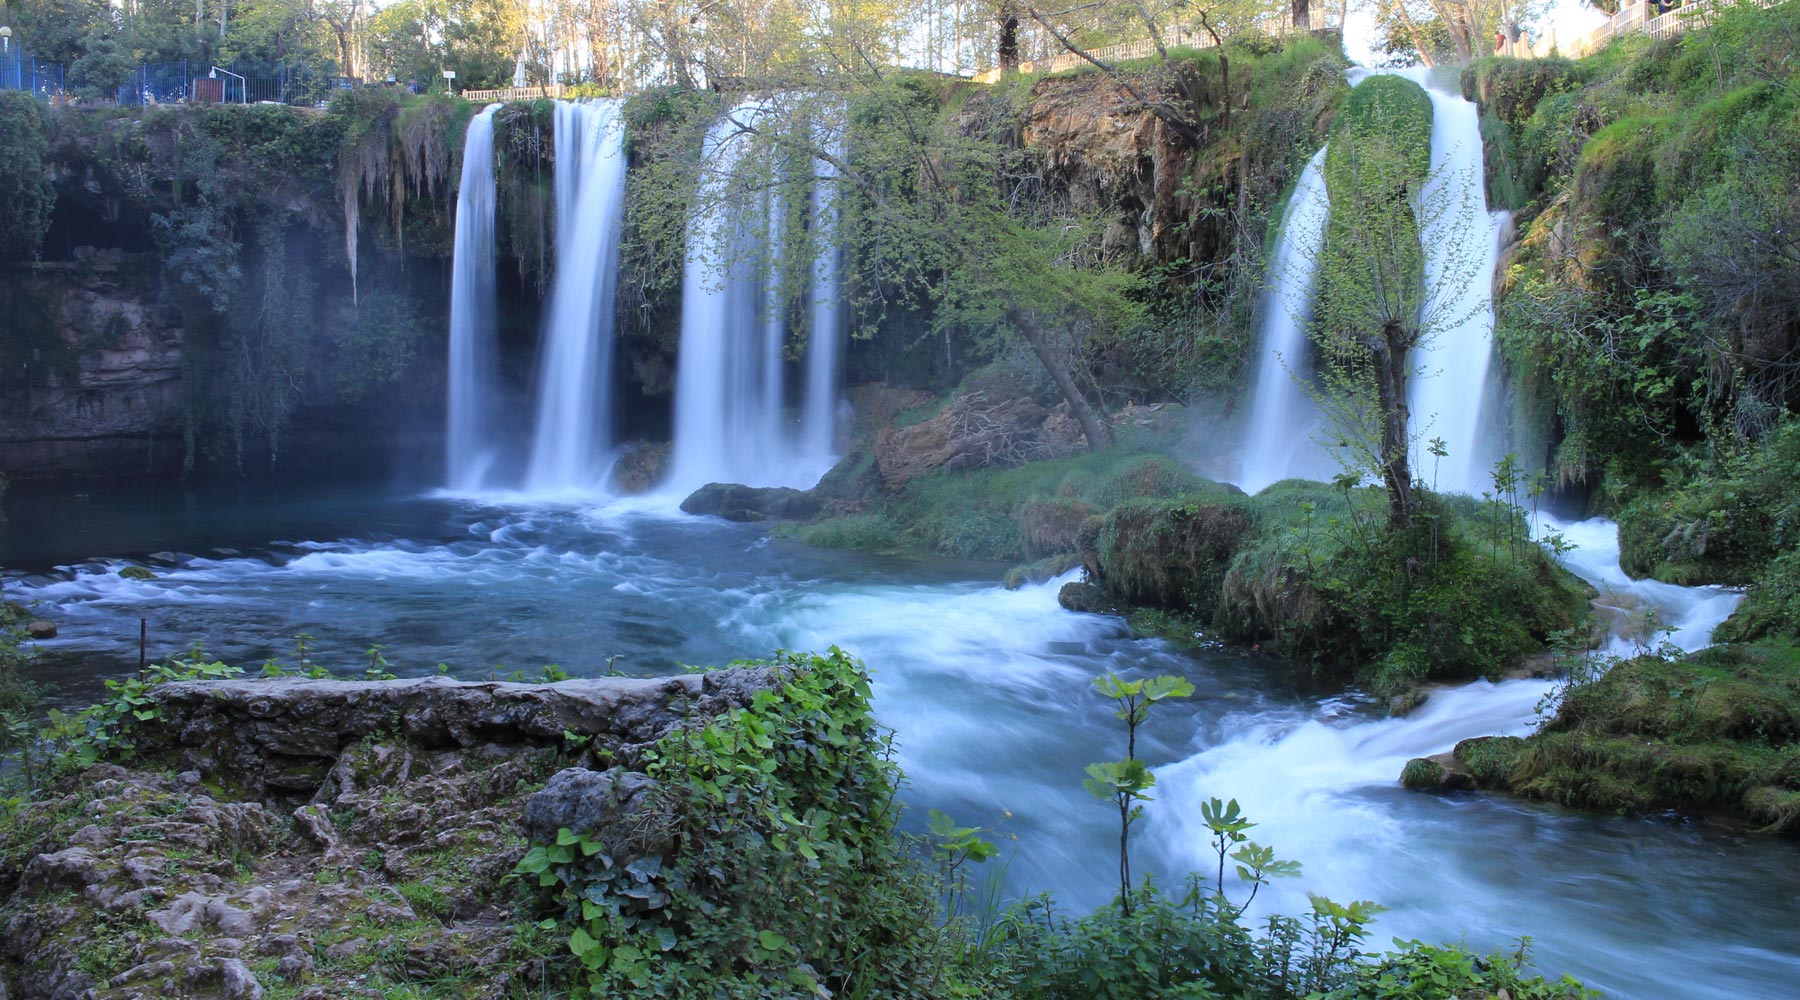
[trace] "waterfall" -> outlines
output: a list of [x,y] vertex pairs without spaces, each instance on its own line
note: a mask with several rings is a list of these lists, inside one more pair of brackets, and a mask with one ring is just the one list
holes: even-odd
[[1308,346],[1307,325],[1330,205],[1323,170],[1326,151],[1323,147],[1306,163],[1288,203],[1270,264],[1269,288],[1265,296],[1259,337],[1260,355],[1238,482],[1245,491],[1256,492],[1276,481],[1289,477],[1326,478],[1335,470],[1333,461],[1312,437],[1322,429],[1319,408],[1301,385],[1302,367]]
[[[1426,69],[1398,71],[1425,88],[1433,107],[1429,177],[1420,194],[1421,239],[1424,259],[1424,308],[1433,327],[1428,342],[1415,355],[1408,396],[1416,471],[1446,492],[1480,493],[1497,453],[1496,438],[1482,422],[1493,336],[1492,280],[1506,214],[1486,212],[1484,151],[1475,104],[1432,87]],[[1322,423],[1318,409],[1293,376],[1306,347],[1306,326],[1328,211],[1321,152],[1307,165],[1289,205],[1271,266],[1272,274],[1260,337],[1261,352],[1238,483],[1252,492],[1285,477],[1325,478],[1335,466],[1314,438]],[[1448,458],[1427,463],[1420,458],[1431,438],[1443,438]]]
[[[1432,87],[1426,70],[1412,70],[1404,74],[1424,86],[1432,102],[1431,173],[1421,192],[1421,238],[1424,255],[1426,307],[1436,319],[1434,331],[1415,359],[1409,397],[1415,453],[1422,453],[1429,439],[1442,437],[1448,453],[1435,474],[1437,489],[1475,494],[1490,483],[1488,471],[1497,456],[1495,438],[1481,422],[1494,329],[1492,285],[1505,213],[1490,214],[1486,208],[1484,153],[1477,106],[1459,96]],[[1416,458],[1414,469],[1425,471]]]
[[460,491],[479,490],[486,470],[493,458],[489,407],[493,396],[498,348],[495,309],[494,233],[495,199],[493,116],[499,105],[490,105],[472,118],[467,128],[455,218],[447,402],[447,467],[449,488]]
[[601,485],[611,450],[611,391],[619,238],[622,227],[627,162],[620,99],[577,103],[557,102],[554,111],[554,186],[556,197],[556,273],[546,317],[539,367],[536,423],[525,484],[534,493],[591,489]]
[[[710,129],[704,141],[696,210],[690,221],[683,284],[671,489],[684,492],[713,481],[763,486],[812,486],[827,467],[835,417],[837,274],[835,256],[822,265],[824,255],[837,253],[834,239],[821,239],[811,270],[787,266],[790,196],[798,187],[780,160],[747,159],[753,132],[773,130],[777,121],[764,102],[740,103]],[[813,307],[803,315],[813,326],[802,398],[805,422],[798,434],[785,414],[789,393],[786,353],[791,300],[805,301],[794,279],[812,285]],[[816,229],[822,216],[835,235],[836,203],[820,200],[816,188],[829,182],[815,177],[811,216]],[[831,305],[816,302],[829,280]],[[815,455],[809,441],[825,441]],[[751,184],[750,170],[761,171]]]
[[[836,185],[839,173],[835,164],[822,159],[815,162],[811,223],[811,234],[814,257],[810,335],[808,340],[806,393],[802,410],[801,456],[819,465],[821,474],[832,464],[835,448],[839,354],[841,338],[840,284],[838,231],[840,219]],[[831,155],[842,157],[842,139],[827,135],[823,128],[815,130],[815,138]]]

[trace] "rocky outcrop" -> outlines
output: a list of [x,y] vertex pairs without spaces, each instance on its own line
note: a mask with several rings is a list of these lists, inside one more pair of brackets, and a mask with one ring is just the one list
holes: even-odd
[[181,332],[178,312],[159,303],[156,260],[113,252],[94,252],[69,264],[38,263],[27,272],[6,275],[45,309],[50,331],[37,334],[56,340],[32,347],[35,364],[24,374],[24,382],[0,394],[0,468],[19,478],[106,474],[116,475],[166,471],[180,461],[183,421]]
[[441,678],[372,682],[289,678],[256,680],[179,682],[160,686],[150,694],[162,721],[140,741],[146,752],[172,751],[182,770],[194,770],[259,795],[266,793],[310,795],[322,785],[334,761],[354,742],[378,736],[424,750],[456,749],[486,745],[555,747],[570,733],[614,754],[656,741],[688,715],[709,715],[747,702],[753,693],[776,683],[772,670],[725,671],[660,678],[600,678],[545,684],[457,681]]
[[593,832],[623,860],[667,850],[666,825],[648,822],[657,786],[642,771],[641,748],[683,723],[741,706],[781,679],[773,668],[744,668],[660,679],[609,678],[538,685],[423,680],[352,682],[282,679],[168,684],[152,691],[152,719],[139,726],[137,766],[91,766],[15,812],[0,832],[0,996],[12,1000],[75,1000],[82,997],[195,998],[343,995],[344,984],[377,974],[384,984],[429,984],[483,970],[469,997],[540,991],[541,943],[518,916],[514,868],[532,837],[567,827]]
[[1022,130],[1023,142],[1042,156],[1044,183],[1063,193],[1075,211],[1109,218],[1103,240],[1108,250],[1129,252],[1159,260],[1170,260],[1187,252],[1183,223],[1194,210],[1188,181],[1192,171],[1192,153],[1179,148],[1161,121],[1126,98],[1122,88],[1102,74],[1089,73],[1037,83]]
[[1093,583],[1084,581],[1073,581],[1063,585],[1058,594],[1058,604],[1066,610],[1088,613],[1118,613],[1119,603],[1105,588]]
[[680,506],[682,511],[692,514],[717,516],[731,521],[746,522],[786,519],[805,519],[819,513],[823,506],[823,499],[813,492],[784,487],[754,487],[737,484],[709,483],[685,498]]

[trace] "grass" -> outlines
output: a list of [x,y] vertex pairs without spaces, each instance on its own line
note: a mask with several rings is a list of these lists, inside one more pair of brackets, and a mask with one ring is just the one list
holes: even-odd
[[1217,489],[1173,460],[1148,451],[1149,442],[1128,441],[1109,449],[1002,469],[987,468],[955,473],[935,472],[910,481],[898,494],[884,497],[867,509],[802,525],[782,525],[777,532],[820,547],[886,551],[1019,563],[1073,551],[1073,531],[1089,511],[1106,510],[1131,497],[1169,497]]
[[1651,654],[1618,663],[1597,680],[1571,688],[1553,720],[1527,739],[1466,741],[1455,750],[1480,780],[1526,796],[1595,811],[1637,814],[1672,810],[1733,816],[1769,833],[1800,834],[1800,646],[1785,638],[1749,644],[1720,644],[1688,657],[1669,659]]

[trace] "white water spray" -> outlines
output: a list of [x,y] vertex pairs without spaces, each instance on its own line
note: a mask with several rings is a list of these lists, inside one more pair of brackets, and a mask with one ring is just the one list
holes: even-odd
[[[814,454],[809,442],[834,440],[837,310],[810,308],[804,314],[811,323],[829,322],[833,329],[816,348],[829,353],[808,356],[800,428],[791,427],[786,415],[789,396],[786,355],[791,300],[807,301],[804,289],[787,287],[785,279],[802,274],[809,283],[837,285],[835,256],[827,269],[820,264],[824,253],[836,254],[835,241],[818,249],[811,272],[785,266],[790,180],[780,161],[767,168],[746,159],[755,132],[775,127],[775,117],[763,101],[741,103],[710,129],[702,146],[703,174],[697,195],[698,209],[690,221],[684,278],[672,469],[668,486],[674,492],[687,492],[712,481],[764,486],[812,486],[829,465],[829,444]],[[748,195],[740,182],[750,169],[767,169],[763,194]],[[813,212],[836,228],[835,202]]]
[[[810,335],[808,339],[806,393],[803,405],[801,457],[817,466],[821,474],[833,464],[836,442],[837,389],[839,382],[839,356],[842,332],[839,243],[840,209],[837,200],[838,167],[822,159],[815,162],[810,236],[814,255]],[[841,137],[831,136],[821,127],[815,130],[815,138],[831,155],[842,157],[843,147]]]
[[493,115],[500,105],[490,105],[472,118],[467,129],[455,220],[453,270],[450,314],[447,425],[447,467],[449,488],[460,491],[478,490],[492,456],[490,414],[498,352],[495,307],[494,237],[495,193],[493,142]]
[[1433,329],[1414,359],[1409,398],[1415,452],[1432,438],[1443,438],[1448,455],[1438,470],[1437,487],[1445,491],[1475,494],[1490,483],[1488,471],[1499,454],[1495,439],[1481,424],[1494,329],[1492,290],[1500,234],[1507,214],[1487,212],[1483,150],[1478,107],[1460,96],[1434,88],[1427,70],[1417,69],[1402,73],[1425,88],[1433,107],[1430,174],[1420,194],[1425,297]]
[[613,446],[610,419],[619,238],[622,227],[627,162],[620,99],[578,103],[558,102],[554,114],[557,269],[546,321],[539,369],[536,426],[525,484],[528,492],[584,491],[599,487]]
[[1326,150],[1322,148],[1306,163],[1286,209],[1270,266],[1270,279],[1259,337],[1260,353],[1238,485],[1252,494],[1279,480],[1292,477],[1324,479],[1334,471],[1334,462],[1313,437],[1323,429],[1320,410],[1301,384],[1308,343],[1307,327],[1329,212],[1329,201],[1323,170]]

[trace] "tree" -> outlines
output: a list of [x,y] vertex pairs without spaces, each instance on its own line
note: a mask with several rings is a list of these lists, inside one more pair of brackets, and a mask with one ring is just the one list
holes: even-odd
[[36,258],[50,222],[56,192],[45,178],[45,163],[49,150],[47,114],[42,103],[28,94],[16,91],[0,92],[0,257]]
[[[1088,14],[1085,21],[1071,20],[1071,15],[1090,11],[1085,5],[1057,15],[1028,6],[1029,15],[1063,49],[1104,72],[1146,110],[1155,115],[1182,143],[1192,149],[1202,144],[1207,122],[1216,116],[1229,125],[1232,101],[1232,80],[1229,57],[1224,51],[1225,37],[1280,4],[1274,0],[1215,0],[1176,7],[1187,19],[1178,21],[1169,16],[1170,8],[1155,12],[1141,0],[1129,4],[1101,6],[1102,14]],[[1194,28],[1218,50],[1219,85],[1216,91],[1207,86],[1195,61],[1172,51],[1171,34],[1182,39]],[[1147,71],[1135,66],[1130,72],[1098,54],[1100,43],[1147,36],[1156,54],[1155,66]],[[1084,44],[1083,36],[1094,37],[1095,43]]]
[[1364,464],[1379,474],[1389,497],[1389,525],[1395,528],[1409,527],[1418,508],[1410,462],[1407,396],[1412,352],[1461,318],[1450,314],[1462,290],[1449,281],[1427,294],[1420,234],[1448,212],[1470,208],[1433,203],[1423,195],[1429,189],[1431,102],[1421,87],[1398,76],[1376,76],[1354,89],[1344,106],[1326,158],[1326,178],[1331,208],[1324,245],[1318,260],[1318,293],[1312,332],[1325,357],[1326,411],[1334,415],[1343,438],[1353,445]]
[[[725,142],[754,144],[730,183],[702,196],[744,204],[768,184],[812,182],[811,162],[829,163],[844,215],[841,231],[848,234],[846,287],[867,328],[891,310],[926,313],[932,335],[968,339],[991,351],[1012,337],[1029,347],[1058,388],[1092,447],[1103,446],[1112,438],[1080,367],[1088,336],[1130,324],[1139,312],[1140,277],[1100,252],[1100,222],[1069,211],[1038,188],[1035,155],[1016,143],[1020,111],[1015,96],[1000,90],[976,92],[957,110],[944,107],[933,79],[873,70],[837,76],[838,92],[765,100],[732,115],[736,130]],[[635,182],[628,196],[667,235],[698,208],[680,193],[701,189],[692,170],[662,169]],[[674,242],[646,232],[641,222],[639,240],[658,246]],[[798,246],[780,256],[787,261],[811,258]],[[773,173],[775,164],[787,164],[786,180]],[[786,204],[805,203],[800,192],[791,192]]]

